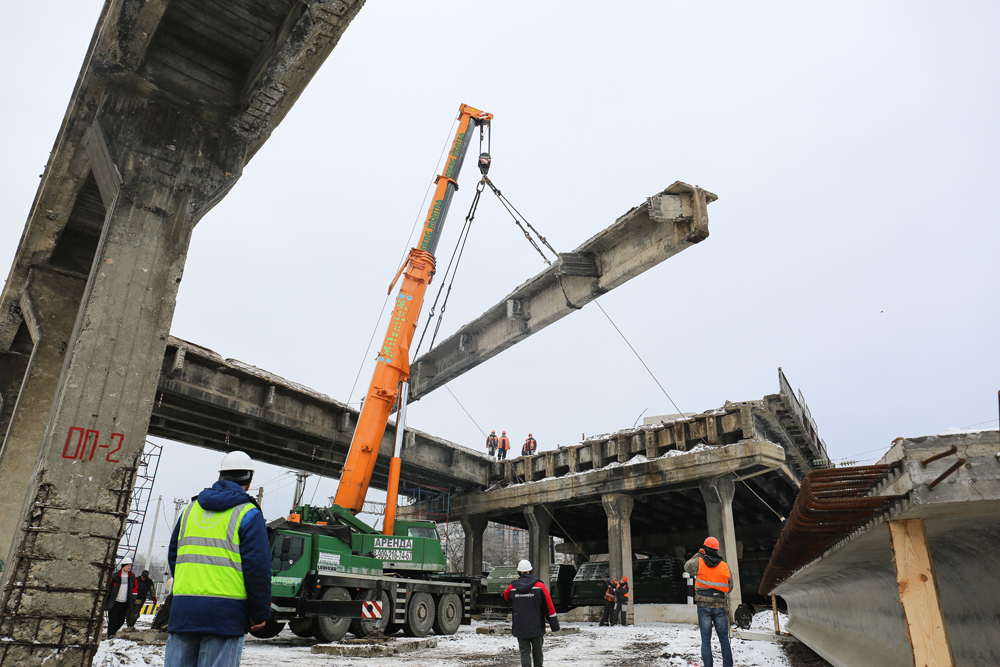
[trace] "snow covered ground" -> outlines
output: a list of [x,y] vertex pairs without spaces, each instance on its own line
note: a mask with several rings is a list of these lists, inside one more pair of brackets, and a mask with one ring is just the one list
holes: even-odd
[[[476,633],[476,627],[505,627],[503,622],[475,623],[471,626],[462,626],[455,636],[439,637],[438,647],[387,658],[347,658],[311,653],[310,648],[316,641],[298,638],[287,629],[272,640],[258,640],[248,636],[244,648],[242,663],[243,667],[281,667],[289,664],[298,667],[326,667],[332,664],[347,667],[518,667],[519,661],[516,640],[508,635],[485,635]],[[688,625],[652,623],[626,627],[603,628],[591,623],[568,624],[581,629],[578,634],[545,638],[545,666],[572,665],[576,667],[674,667],[700,665],[700,636],[696,626]],[[103,641],[94,663],[94,667],[157,667],[163,665],[163,646],[143,646],[127,640],[116,639]],[[779,644],[732,639],[734,662],[742,667],[791,667]],[[773,631],[771,613],[755,615],[753,629],[757,631]],[[713,641],[716,665],[722,665],[717,642]],[[386,640],[401,641],[401,637]]]

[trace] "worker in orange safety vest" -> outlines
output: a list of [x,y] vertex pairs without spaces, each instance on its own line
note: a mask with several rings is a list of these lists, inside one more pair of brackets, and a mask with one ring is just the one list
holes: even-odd
[[615,618],[613,614],[615,603],[615,594],[618,584],[617,580],[611,580],[608,584],[604,597],[605,600],[603,613],[600,621],[599,626],[611,626],[615,625]]
[[499,441],[499,448],[497,454],[497,460],[505,460],[506,458],[507,452],[510,448],[510,440],[506,435],[506,431],[502,431],[502,434]]
[[615,618],[620,618],[620,623],[624,628],[627,624],[627,611],[629,595],[629,588],[627,576],[623,576],[615,592],[615,606],[613,616]]
[[695,599],[702,642],[701,650],[703,665],[707,667],[713,667],[711,644],[712,627],[719,636],[723,667],[732,667],[733,663],[729,637],[729,625],[727,611],[727,597],[731,587],[731,571],[719,553],[719,541],[714,537],[708,537],[697,554],[685,563],[685,571],[694,578]]
[[492,460],[495,456],[496,452],[499,442],[494,430],[492,430],[490,436],[487,437],[487,441],[486,443],[489,455]]
[[536,451],[537,447],[537,443],[530,432],[523,446],[522,451],[522,456],[527,456],[534,455]]

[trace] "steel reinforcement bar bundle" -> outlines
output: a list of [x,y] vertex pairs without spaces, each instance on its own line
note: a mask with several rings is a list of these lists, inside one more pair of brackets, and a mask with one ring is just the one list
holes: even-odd
[[773,552],[759,589],[762,594],[768,594],[780,583],[793,573],[817,557],[837,541],[904,496],[868,496],[873,487],[889,474],[892,465],[870,465],[818,470],[809,473],[804,479],[794,505]]

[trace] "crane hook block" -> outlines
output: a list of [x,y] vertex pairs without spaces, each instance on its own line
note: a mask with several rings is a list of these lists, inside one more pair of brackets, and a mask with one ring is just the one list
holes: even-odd
[[491,157],[488,153],[484,152],[480,154],[478,161],[478,165],[481,172],[484,176],[487,175],[491,164]]

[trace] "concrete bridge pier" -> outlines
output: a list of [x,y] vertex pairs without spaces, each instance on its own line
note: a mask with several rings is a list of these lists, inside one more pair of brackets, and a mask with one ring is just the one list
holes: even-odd
[[[630,591],[634,585],[632,566],[632,546],[630,518],[634,505],[634,499],[629,495],[618,493],[602,494],[602,502],[608,521],[608,547],[610,575],[612,579],[620,580],[623,576],[628,578]],[[630,593],[627,610],[627,618],[628,624],[634,623],[634,593]]]
[[[12,483],[10,475],[23,475],[33,447],[35,454],[30,479],[17,480],[17,487],[27,491],[17,516],[5,571],[0,620],[0,666],[40,665],[54,656],[51,665],[90,665],[102,629],[101,607],[128,512],[138,459],[143,449],[159,373],[193,226],[238,180],[246,154],[246,144],[233,133],[125,92],[103,96],[88,134],[86,152],[106,213],[86,285],[50,277],[38,282],[48,286],[50,300],[38,299],[39,314],[59,305],[74,316],[71,329],[65,314],[39,325],[36,350],[15,411],[7,446],[18,455],[1,468],[0,488]],[[204,471],[206,484],[213,480],[214,471]],[[50,323],[53,339],[46,340]]]
[[524,515],[528,524],[529,538],[529,558],[534,568],[534,575],[547,586],[549,585],[550,568],[549,557],[549,531],[552,519],[551,514],[543,504],[525,506]]
[[709,535],[717,538],[720,543],[720,553],[730,568],[732,575],[732,586],[729,596],[729,617],[731,622],[736,609],[742,602],[738,560],[739,554],[735,531],[735,524],[732,511],[732,503],[735,491],[735,483],[729,479],[719,477],[703,480],[698,484],[706,505]]
[[[30,347],[22,352],[25,363],[16,370],[12,368],[3,380],[10,391],[3,398],[10,401],[11,409],[7,414],[6,435],[0,449],[0,555],[6,560],[17,529],[28,483],[34,469],[65,356],[86,284],[86,278],[58,273],[42,267],[33,267],[20,300],[20,308],[24,321],[24,330],[29,336]],[[5,360],[20,361],[15,355],[4,355]]]
[[464,571],[467,576],[480,576],[483,572],[483,537],[489,518],[485,515],[466,515],[459,518],[465,536],[464,549]]

